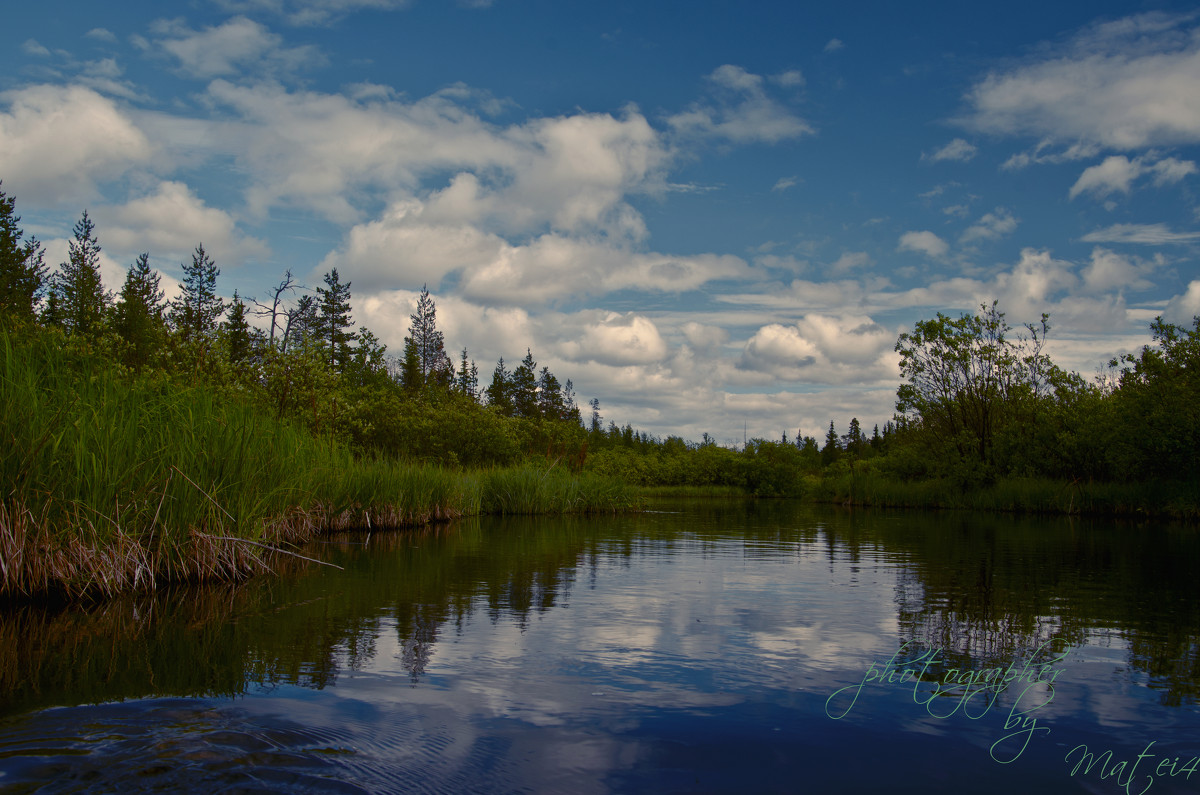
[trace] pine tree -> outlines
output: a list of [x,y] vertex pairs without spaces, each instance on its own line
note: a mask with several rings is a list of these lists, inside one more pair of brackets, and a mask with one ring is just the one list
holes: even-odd
[[350,317],[350,289],[351,283],[341,284],[336,267],[324,276],[325,288],[317,287],[318,311],[316,332],[322,346],[325,350],[329,367],[336,372],[342,372],[350,360],[352,353],[351,345],[359,336],[349,330],[354,324]]
[[181,295],[171,306],[169,318],[173,326],[185,342],[208,338],[216,333],[218,319],[227,308],[216,293],[216,277],[221,273],[200,243],[193,254],[192,263],[184,266],[184,278]]
[[114,310],[114,329],[127,345],[125,358],[128,365],[139,371],[148,365],[160,349],[165,334],[164,309],[164,293],[160,286],[160,275],[149,266],[148,253],[142,253],[129,268]]
[[843,448],[849,453],[856,456],[860,456],[863,452],[866,446],[866,440],[862,432],[860,423],[856,416],[851,420],[848,432],[842,439],[843,443]]
[[569,420],[573,420],[578,424],[582,425],[582,418],[577,403],[572,380],[568,379],[565,384],[562,391],[563,409],[563,419]]
[[98,335],[106,310],[112,299],[103,287],[100,272],[99,256],[101,249],[94,235],[94,225],[85,210],[73,230],[73,238],[69,243],[68,262],[60,264],[60,270],[56,277],[55,287],[57,308],[55,313],[68,333],[91,337]]
[[15,198],[6,196],[0,189],[0,315],[8,315],[32,321],[47,279],[43,248],[34,236],[22,242],[23,232],[17,225],[21,219],[15,214]]

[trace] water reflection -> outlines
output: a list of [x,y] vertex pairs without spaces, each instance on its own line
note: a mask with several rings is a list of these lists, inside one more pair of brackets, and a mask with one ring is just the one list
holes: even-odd
[[[848,725],[831,723],[823,712],[826,697],[905,644],[942,653],[928,680],[949,670],[1002,667],[1040,647],[1070,653],[1071,687],[1056,704],[1058,734],[1112,742],[1097,726],[1133,727],[1137,738],[1197,725],[1200,619],[1197,539],[1189,530],[950,514],[927,515],[815,510],[784,502],[720,501],[663,507],[670,512],[600,519],[479,519],[406,534],[344,534],[309,550],[345,571],[281,560],[279,575],[242,584],[130,597],[89,609],[12,606],[0,612],[0,772],[35,781],[78,751],[103,771],[106,763],[130,771],[143,748],[135,734],[173,725],[151,755],[168,768],[202,765],[216,784],[235,761],[251,759],[300,788],[320,788],[320,780],[375,782],[366,789],[391,789],[403,773],[438,788],[473,787],[498,770],[513,788],[574,789],[586,780],[598,790],[694,788],[687,776],[705,769],[714,789],[739,789],[734,769],[760,760],[763,783],[782,788],[799,763],[818,766],[811,783],[838,784],[830,764],[854,759],[858,742],[886,740],[891,750],[939,760],[955,741],[983,747],[996,739],[982,728],[921,719],[904,693],[879,691]],[[1059,771],[1063,750],[1046,743],[1029,762]],[[988,768],[995,787],[1024,783]],[[151,699],[124,709],[111,702]],[[800,762],[794,742],[809,743]],[[217,756],[196,756],[200,743]]]

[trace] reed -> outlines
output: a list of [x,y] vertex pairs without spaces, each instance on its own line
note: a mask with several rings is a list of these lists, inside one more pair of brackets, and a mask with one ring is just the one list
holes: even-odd
[[277,558],[270,549],[305,542],[322,531],[352,528],[397,528],[479,513],[552,513],[627,509],[634,503],[621,486],[597,477],[573,477],[562,469],[528,468],[467,473],[383,458],[359,459],[346,449],[202,388],[185,387],[164,377],[135,379],[100,358],[66,350],[60,340],[44,334],[15,343],[10,334],[0,333],[0,597],[59,591],[75,596],[105,596],[171,581],[237,579],[269,568]]

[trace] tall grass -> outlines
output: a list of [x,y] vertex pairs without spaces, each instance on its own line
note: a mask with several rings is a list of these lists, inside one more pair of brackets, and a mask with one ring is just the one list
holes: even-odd
[[188,388],[163,377],[134,379],[103,360],[64,349],[59,338],[41,334],[19,342],[0,331],[0,596],[51,591],[105,595],[165,581],[237,578],[268,567],[267,548],[306,540],[322,530],[356,527],[398,527],[480,512],[517,513],[620,509],[631,503],[618,486],[596,480],[575,480],[562,471],[498,470],[472,474],[384,459],[357,460],[347,449],[200,388]]

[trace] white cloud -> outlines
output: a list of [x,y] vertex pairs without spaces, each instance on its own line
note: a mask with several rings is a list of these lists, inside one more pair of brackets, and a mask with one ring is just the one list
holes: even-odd
[[797,183],[797,179],[794,175],[787,177],[781,177],[772,188],[772,192],[781,192],[795,186]]
[[796,88],[803,87],[806,82],[802,72],[798,70],[790,70],[771,76],[770,80],[781,87],[790,88]]
[[581,338],[560,347],[570,359],[578,361],[590,360],[614,366],[645,365],[660,361],[666,356],[668,349],[655,324],[645,317],[631,313],[624,314],[608,313],[603,320],[585,325]]
[[98,224],[104,231],[107,247],[127,255],[148,251],[157,258],[179,258],[185,256],[200,243],[217,262],[240,264],[248,258],[264,258],[269,252],[265,242],[240,234],[232,217],[225,211],[207,206],[191,192],[186,184],[165,180],[153,192],[120,206],[99,208],[96,214]]
[[146,163],[154,153],[146,135],[109,99],[86,87],[38,85],[0,94],[0,99],[8,104],[8,111],[0,114],[0,169],[6,188],[26,201],[55,202],[90,200],[97,195],[96,181],[124,173],[130,168]]
[[315,46],[282,48],[282,37],[269,31],[266,27],[243,16],[238,16],[220,25],[199,31],[192,30],[175,21],[159,21],[152,25],[152,31],[160,37],[158,43],[163,50],[178,59],[182,69],[191,76],[202,79],[231,75],[241,75],[249,71],[272,73],[291,72],[303,67],[324,64],[324,57]]
[[89,30],[84,36],[97,41],[108,43],[116,43],[118,39],[115,34],[105,28],[99,27]]
[[1055,164],[1096,157],[1101,151],[1101,147],[1095,143],[1083,142],[1076,142],[1060,151],[1054,149],[1054,142],[1050,139],[1044,139],[1031,151],[1013,154],[1001,167],[1002,170],[1019,170],[1033,164]]
[[1153,260],[1147,261],[1122,255],[1097,246],[1093,251],[1089,263],[1081,270],[1084,293],[1097,294],[1111,292],[1120,292],[1126,289],[1139,291],[1152,288],[1155,284],[1146,278],[1157,267],[1162,264],[1161,260]]
[[409,0],[216,0],[218,5],[228,11],[235,13],[260,13],[267,12],[277,14],[293,25],[304,26],[326,25],[351,13],[362,10],[393,10],[403,8],[409,5]]
[[348,97],[307,92],[288,92],[278,86],[240,87],[219,79],[209,88],[212,98],[241,116],[241,121],[224,129],[226,140],[242,141],[239,155],[254,178],[247,197],[251,211],[261,215],[278,202],[300,204],[342,223],[360,220],[351,198],[376,196],[380,191],[393,198],[413,199],[426,175],[448,171],[459,172],[452,183],[427,201],[431,220],[478,223],[492,231],[525,234],[549,228],[576,233],[595,232],[638,240],[646,232],[641,217],[624,199],[630,192],[663,190],[661,175],[668,157],[667,147],[643,116],[630,109],[620,118],[605,113],[536,119],[504,129],[488,124],[464,105],[480,97],[459,86],[411,103],[383,97],[355,100]]
[[978,221],[963,232],[958,241],[962,244],[967,244],[983,240],[994,240],[1012,233],[1018,225],[1018,221],[1007,208],[997,207],[994,212],[988,213],[981,217]]
[[21,48],[24,53],[37,57],[48,57],[52,54],[49,49],[42,45],[34,39],[30,38],[22,44]]
[[978,150],[975,146],[960,138],[956,138],[931,154],[922,154],[921,159],[933,162],[946,161],[967,162],[974,158]]
[[1063,142],[1084,141],[1119,150],[1200,142],[1200,36],[1196,36],[1192,17],[1150,13],[1090,26],[1064,46],[1044,48],[1025,64],[1008,70],[992,72],[967,94],[973,113],[962,121],[975,130],[1010,135],[1033,135]]
[[1102,198],[1114,192],[1129,193],[1137,179],[1144,175],[1152,174],[1154,185],[1160,187],[1176,183],[1198,171],[1194,161],[1181,161],[1175,158],[1165,158],[1154,162],[1152,155],[1130,159],[1122,155],[1109,156],[1101,163],[1086,169],[1069,191],[1069,198],[1074,199],[1080,194],[1086,192]]
[[708,325],[693,321],[688,321],[679,327],[688,343],[697,353],[712,355],[729,340],[729,332],[720,326]]
[[814,313],[803,316],[795,325],[769,324],[758,329],[745,344],[737,366],[740,370],[769,375],[776,379],[830,384],[869,383],[895,378],[893,347],[897,335],[865,316],[849,315],[827,315]]
[[1153,245],[1182,244],[1200,240],[1200,232],[1173,232],[1164,224],[1126,224],[1122,223],[1096,230],[1080,238],[1085,242],[1136,243]]
[[753,142],[774,143],[816,132],[811,126],[780,103],[768,96],[763,86],[764,79],[739,66],[727,64],[717,68],[707,78],[717,89],[717,102],[713,104],[694,103],[687,111],[668,117],[667,122],[678,134],[687,137],[700,137],[726,140],[733,143],[749,143]]
[[934,233],[930,231],[909,231],[900,236],[897,250],[904,251],[911,251],[924,254],[934,259],[940,259],[945,257],[949,249],[948,244]]
[[1164,319],[1171,323],[1191,328],[1195,317],[1200,316],[1200,280],[1194,280],[1189,283],[1185,292],[1170,299],[1163,314]]
[[871,257],[865,252],[844,252],[830,267],[830,271],[835,274],[843,274],[869,265],[872,261]]
[[823,49],[828,53],[837,51],[843,49],[845,45],[840,39],[834,38],[827,42]]

